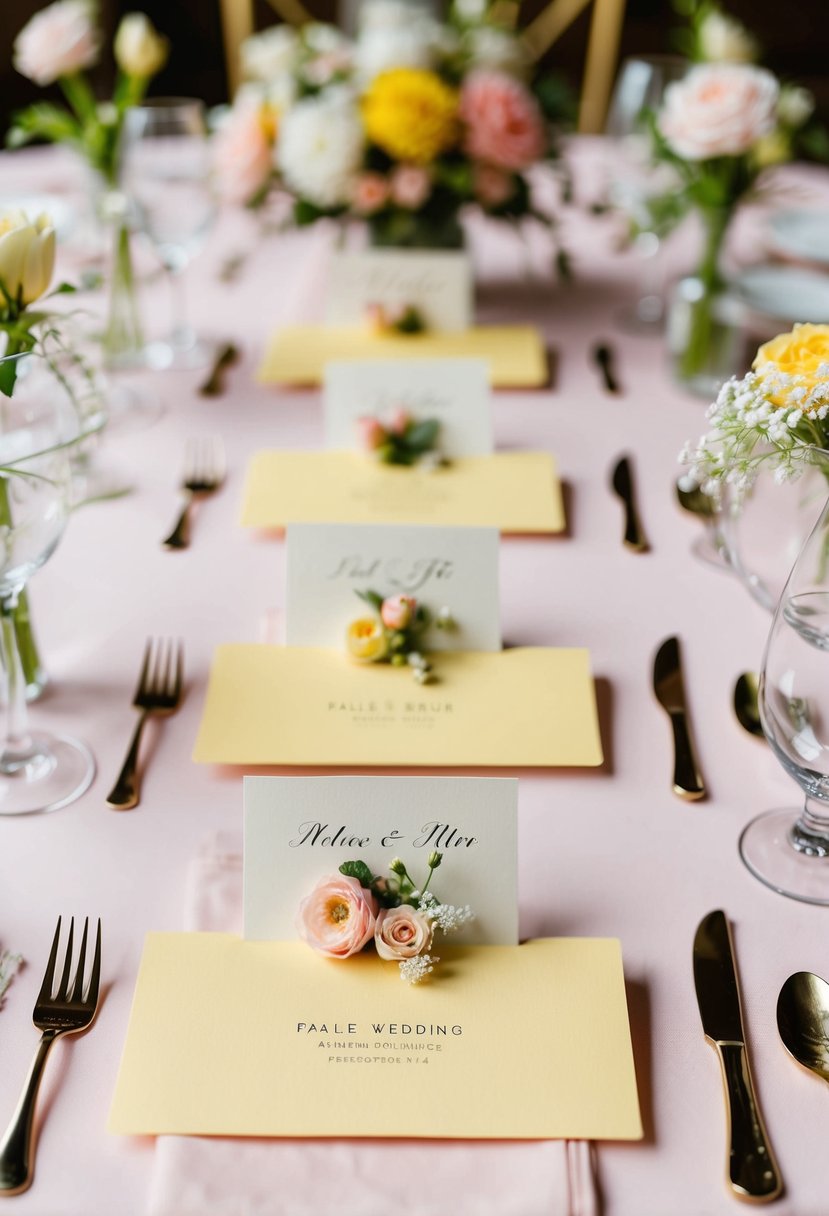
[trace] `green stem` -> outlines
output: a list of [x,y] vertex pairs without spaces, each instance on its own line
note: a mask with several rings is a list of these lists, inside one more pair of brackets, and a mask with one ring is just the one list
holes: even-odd
[[138,354],[143,346],[143,340],[138,312],[130,244],[130,231],[125,221],[119,221],[115,231],[113,261],[111,273],[109,314],[107,326],[104,336],[104,346],[108,363],[114,364],[121,360]]
[[95,98],[85,77],[78,72],[59,77],[58,82],[70,106],[81,124],[85,125],[97,117],[97,106]]
[[[26,687],[41,686],[45,679],[32,629],[27,592],[25,588],[20,593],[16,603],[11,610],[18,653]],[[8,481],[4,476],[0,481],[0,526],[10,528],[13,524],[8,492]]]
[[691,302],[687,339],[680,357],[680,370],[684,376],[690,378],[702,371],[710,357],[715,326],[714,309],[716,299],[724,284],[720,269],[720,258],[723,243],[733,211],[725,206],[703,210],[702,216],[706,231],[704,254],[697,272],[697,277],[702,287],[702,293],[699,299]]

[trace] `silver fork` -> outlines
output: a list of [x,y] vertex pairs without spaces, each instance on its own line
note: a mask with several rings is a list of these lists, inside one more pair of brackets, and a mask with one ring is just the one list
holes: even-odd
[[70,981],[73,946],[74,918],[70,921],[64,964],[57,992],[53,995],[54,982],[61,926],[59,917],[42,985],[33,1010],[34,1027],[42,1032],[39,1045],[25,1082],[17,1107],[0,1145],[0,1194],[19,1194],[31,1185],[34,1172],[34,1119],[37,1096],[49,1051],[58,1037],[77,1033],[88,1028],[94,1020],[98,1005],[101,952],[101,923],[98,919],[94,958],[87,987],[84,992],[84,972],[89,921],[85,920],[77,963]]
[[138,767],[140,743],[145,723],[151,715],[168,716],[177,710],[181,700],[183,680],[183,648],[180,642],[151,639],[147,642],[138,683],[133,700],[133,707],[140,710],[140,717],[118,779],[106,800],[107,806],[119,810],[130,809],[138,805],[140,794],[140,779]]
[[223,445],[219,436],[188,440],[185,452],[185,470],[182,486],[184,505],[174,528],[162,543],[167,549],[182,549],[188,547],[190,542],[190,513],[194,502],[219,490],[225,479],[225,461]]

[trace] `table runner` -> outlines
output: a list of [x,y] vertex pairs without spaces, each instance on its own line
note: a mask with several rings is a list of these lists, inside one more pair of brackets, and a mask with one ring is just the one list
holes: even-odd
[[[158,1136],[147,1216],[326,1216],[386,1216],[391,1210],[402,1216],[428,1216],[451,1211],[454,1216],[598,1216],[592,1145],[585,1142],[478,1143],[264,1140]],[[190,931],[242,931],[242,871],[241,838],[221,832],[208,840],[188,870],[185,891],[185,928]]]

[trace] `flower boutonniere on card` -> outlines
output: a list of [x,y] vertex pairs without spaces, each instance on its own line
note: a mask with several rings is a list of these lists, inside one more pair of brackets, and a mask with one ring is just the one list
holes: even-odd
[[303,940],[320,954],[333,959],[346,959],[373,946],[382,960],[398,962],[401,980],[416,985],[433,973],[440,958],[431,953],[436,932],[448,934],[460,929],[475,918],[469,905],[460,907],[442,902],[430,889],[434,871],[441,866],[443,855],[434,850],[428,857],[426,878],[422,886],[417,886],[400,857],[391,861],[388,876],[375,876],[363,860],[350,860],[340,865],[338,874],[322,878],[300,905],[297,926]]
[[417,684],[432,683],[435,678],[431,665],[423,650],[424,639],[429,629],[455,630],[458,626],[448,609],[443,607],[435,614],[411,596],[397,595],[385,598],[371,589],[355,593],[374,611],[374,615],[358,617],[349,624],[346,635],[347,649],[350,656],[359,663],[388,663],[393,666],[409,667]]
[[446,466],[448,462],[441,455],[439,449],[440,421],[432,418],[417,419],[401,407],[394,411],[389,420],[385,422],[374,416],[363,416],[356,419],[361,449],[384,464],[410,467],[414,465],[433,469]]

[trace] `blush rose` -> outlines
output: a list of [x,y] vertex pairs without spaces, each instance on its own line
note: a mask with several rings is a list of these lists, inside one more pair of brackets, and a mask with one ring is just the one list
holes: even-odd
[[361,951],[371,939],[375,931],[378,906],[375,897],[353,877],[338,874],[321,879],[311,893],[300,904],[297,922],[297,928],[303,940],[317,952],[331,958],[345,959]]

